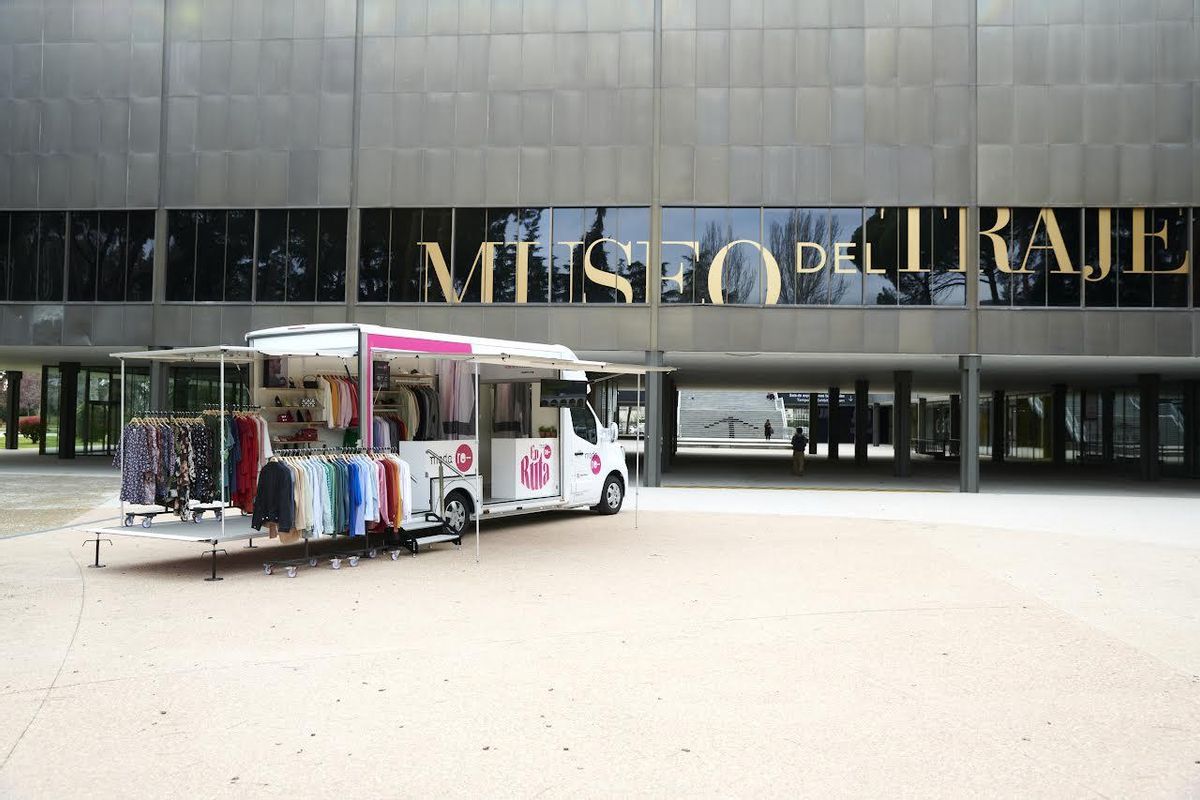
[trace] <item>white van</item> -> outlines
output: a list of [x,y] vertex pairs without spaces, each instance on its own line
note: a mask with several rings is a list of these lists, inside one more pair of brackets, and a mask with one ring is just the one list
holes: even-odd
[[[587,372],[644,374],[646,367],[580,360],[568,347],[424,332],[361,324],[316,324],[258,330],[245,335],[248,346],[270,360],[274,386],[265,386],[261,375],[255,378],[255,399],[267,413],[280,397],[312,395],[308,380],[322,374],[343,372],[357,386],[372,386],[371,392],[358,392],[358,420],[384,419],[397,406],[392,404],[415,392],[434,393],[445,411],[441,429],[421,438],[404,438],[387,444],[410,466],[413,484],[401,528],[407,532],[441,528],[438,534],[410,538],[413,548],[441,541],[458,540],[473,519],[586,507],[604,515],[619,513],[630,484],[624,449],[617,441],[617,424],[602,426],[587,399]],[[299,452],[341,445],[344,432],[316,421],[320,439],[295,445]],[[290,423],[269,421],[273,439],[277,448],[285,447]],[[372,424],[362,424],[362,446],[378,446]],[[449,391],[456,391],[460,403],[446,402]]]

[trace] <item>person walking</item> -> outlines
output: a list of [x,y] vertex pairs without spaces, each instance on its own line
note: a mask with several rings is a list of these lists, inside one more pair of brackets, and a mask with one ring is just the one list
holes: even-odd
[[768,442],[772,439],[773,433],[773,428],[769,419],[764,422],[764,434],[765,438]]
[[792,471],[795,476],[804,476],[806,451],[808,440],[802,428],[797,427],[791,440],[792,450]]

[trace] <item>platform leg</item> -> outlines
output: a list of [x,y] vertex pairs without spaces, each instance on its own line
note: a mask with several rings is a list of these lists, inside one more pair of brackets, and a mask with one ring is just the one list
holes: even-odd
[[224,578],[217,576],[216,563],[216,558],[218,553],[227,554],[225,549],[216,547],[216,542],[212,542],[210,552],[203,555],[211,557],[211,576],[204,579],[207,582],[220,581]]
[[89,567],[96,568],[101,568],[105,566],[99,562],[100,545],[100,539],[98,536],[95,542],[95,556],[94,563]]
[[256,549],[256,547],[253,543],[253,538],[251,537],[247,545],[245,545],[243,549]]

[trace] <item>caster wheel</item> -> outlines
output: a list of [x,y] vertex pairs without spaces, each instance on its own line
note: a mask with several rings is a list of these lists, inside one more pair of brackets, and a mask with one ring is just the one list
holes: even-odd
[[198,523],[203,518],[204,512],[202,511],[197,511],[193,513],[193,522]]
[[316,558],[310,558],[308,563],[310,567],[316,567],[318,563],[318,559]]
[[149,529],[152,524],[152,518],[147,517],[142,520],[141,525],[144,528]]
[[336,570],[339,570],[341,567],[341,558],[332,558],[331,561],[331,567]]
[[271,575],[273,572],[273,567],[270,564],[264,565],[264,575]]
[[219,510],[214,512],[214,516],[215,520],[219,521],[222,520],[223,516],[223,512]]
[[288,566],[287,569],[287,574],[289,578],[295,578],[297,574],[297,568],[294,566]]
[[377,556],[377,550],[375,549],[370,549],[367,554],[369,559],[375,559]]
[[399,555],[399,551],[391,551],[390,554],[391,560],[395,561],[398,560]]
[[352,567],[357,567],[359,562],[359,556],[351,556],[349,559],[349,565]]
[[131,513],[125,516],[123,523],[125,527],[132,527],[134,523],[134,517]]

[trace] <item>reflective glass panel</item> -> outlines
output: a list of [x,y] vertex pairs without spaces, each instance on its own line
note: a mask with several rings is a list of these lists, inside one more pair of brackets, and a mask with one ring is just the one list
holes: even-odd
[[195,277],[194,273],[196,234],[195,215],[192,211],[168,210],[167,271],[166,299],[170,301],[192,301],[194,297]]
[[246,302],[251,300],[252,294],[254,247],[255,214],[254,210],[230,210],[227,214],[224,299],[229,302]]
[[1012,210],[1008,208],[981,208],[979,212],[981,232],[979,238],[979,302],[980,306],[1009,305],[1011,296],[1010,274],[1003,269],[1012,263],[1011,254],[1012,225],[1011,218]]
[[529,248],[527,270],[527,303],[545,303],[549,301],[550,283],[551,221],[551,211],[547,208],[526,208],[520,210],[519,229],[520,241],[536,243]]
[[96,291],[98,242],[97,219],[97,212],[78,211],[71,213],[71,243],[68,274],[68,301],[92,301],[96,299]]
[[789,219],[784,231],[786,235],[781,242],[770,241],[771,248],[778,258],[784,255],[776,247],[789,251],[787,271],[791,272],[794,285],[794,302],[799,305],[824,305],[831,302],[832,243],[833,239],[830,210],[823,208],[801,208],[791,210]]
[[788,305],[795,304],[798,278],[808,277],[796,273],[796,245],[800,216],[798,210],[783,208],[765,208],[763,212],[763,245],[771,252],[779,267],[780,273],[780,292],[777,304]]
[[584,282],[582,261],[583,249],[583,210],[578,208],[554,208],[553,213],[553,230],[554,244],[552,252],[552,302],[557,303],[579,302],[582,298]]
[[901,214],[901,209],[896,207],[867,208],[864,224],[863,270],[865,275],[864,305],[896,305],[898,301],[898,267]]
[[[358,299],[362,302],[379,302],[388,300],[388,272],[390,255],[390,221],[392,212],[388,209],[372,208],[361,210],[359,215],[360,231],[358,282]],[[408,210],[397,210],[397,213],[406,213]]]
[[127,274],[128,214],[123,211],[102,211],[99,215],[98,238],[98,276],[97,299],[101,301],[124,301],[126,297]]
[[[1144,223],[1144,232],[1148,233],[1153,217],[1148,209],[1125,209],[1114,209],[1113,216],[1119,250],[1118,261],[1118,286],[1119,306],[1124,307],[1148,307],[1152,305],[1153,276],[1146,271],[1134,272],[1135,256],[1140,255],[1147,270],[1152,257],[1151,240],[1146,236],[1139,242],[1134,241],[1135,212]],[[1135,246],[1141,253],[1135,253]]]
[[1013,306],[1046,306],[1046,293],[1047,251],[1040,248],[1046,244],[1046,235],[1040,222],[1040,208],[1013,208],[1012,213],[1009,260],[1013,270],[1010,280]]
[[[446,265],[452,268],[452,246],[454,219],[453,210],[446,208],[425,209],[422,215],[422,237],[419,241],[429,242],[427,251],[432,251],[433,245],[437,245],[444,257]],[[425,290],[422,300],[428,302],[450,302],[450,298],[446,297],[431,260],[427,253],[421,253],[421,272]]]
[[225,211],[206,210],[195,212],[196,229],[195,282],[195,300],[200,301],[220,301],[224,299],[226,226],[226,215]]
[[265,210],[259,212],[257,255],[256,301],[277,302],[284,300],[287,275],[287,224],[288,212],[283,210]]
[[694,300],[694,278],[697,266],[696,261],[695,210],[691,208],[664,208],[662,212],[662,233],[660,274],[661,278],[660,299],[663,304],[691,304]]
[[1188,221],[1189,213],[1187,209],[1154,209],[1152,229],[1154,236],[1150,240],[1152,247],[1151,269],[1155,272],[1153,300],[1156,307],[1183,307],[1187,305],[1188,283],[1191,266],[1188,256]]
[[1080,209],[1061,208],[1046,210],[1046,216],[1042,228],[1039,232],[1039,243],[1052,249],[1044,251],[1047,261],[1047,305],[1057,307],[1078,307],[1081,301],[1083,248],[1082,239],[1082,213]]
[[518,209],[489,209],[487,212],[485,238],[490,242],[495,243],[492,279],[492,302],[501,303],[513,303],[516,299],[518,270],[517,266],[518,248],[508,243],[518,241],[520,221]]
[[0,301],[8,301],[8,295],[10,268],[10,228],[9,224],[10,216],[7,212],[0,212]]
[[709,272],[716,255],[731,238],[732,232],[729,225],[728,212],[724,209],[697,208],[695,228],[699,247],[698,268],[696,272],[696,285],[695,292],[696,302],[700,304],[723,302],[724,298],[723,285],[716,287],[717,293],[715,297],[709,284]]
[[934,305],[965,305],[966,295],[965,255],[962,251],[965,244],[962,235],[966,227],[966,210],[953,207],[933,208],[932,219],[932,269],[930,292]]
[[319,228],[317,301],[322,302],[345,302],[347,226],[347,211],[339,209],[329,209],[320,211]]
[[[422,217],[423,213],[421,209],[393,209],[391,213],[392,236],[390,247],[390,300],[394,302],[418,302],[421,298],[423,260],[423,251],[419,243],[422,239]],[[449,259],[450,255],[448,250],[444,250],[445,257]]]
[[863,211],[857,208],[835,208],[830,211],[827,256],[827,269],[829,277],[829,303],[841,305],[861,305],[863,301],[863,275],[857,263],[863,219]]
[[38,245],[39,239],[38,212],[13,212],[11,216],[10,253],[10,299],[14,301],[32,301],[36,299],[36,280],[39,249]]
[[[629,283],[630,303],[647,303],[647,264],[649,260],[650,212],[649,208],[618,208],[617,213],[617,230],[622,246],[618,251],[617,273]],[[626,302],[624,295],[618,293],[618,302]]]
[[129,241],[127,249],[128,263],[126,300],[131,301],[148,301],[152,299],[153,266],[155,246],[155,216],[153,211],[131,211],[128,216],[129,224]]
[[[454,229],[453,278],[454,290],[461,302],[476,303],[481,302],[481,287],[483,279],[483,272],[487,267],[481,247],[487,236],[487,213],[484,209],[468,208],[455,210]],[[435,275],[431,285],[436,284],[437,280]],[[433,271],[434,267],[431,263],[429,270]],[[450,253],[445,253],[448,259]]]
[[899,223],[898,277],[900,293],[900,304],[905,305],[932,305],[932,208],[903,207],[898,211],[903,216]]
[[45,302],[61,302],[63,298],[63,283],[66,253],[66,212],[43,212],[40,216],[40,232],[38,270],[38,300]]
[[1115,225],[1115,211],[1110,209],[1089,208],[1084,210],[1084,247],[1082,272],[1084,277],[1084,302],[1087,307],[1113,307],[1117,305],[1117,270],[1118,248]]
[[583,269],[580,278],[584,285],[584,303],[614,303],[616,298],[616,291],[614,287],[604,285],[597,280],[597,273],[610,275],[617,270],[618,248],[610,241],[600,241],[607,239],[616,239],[616,228],[615,209],[601,207],[583,209],[583,241],[581,259]]
[[319,213],[316,209],[294,210],[288,213],[288,238],[286,292],[286,299],[290,302],[314,302],[316,298],[317,267],[318,219]]

